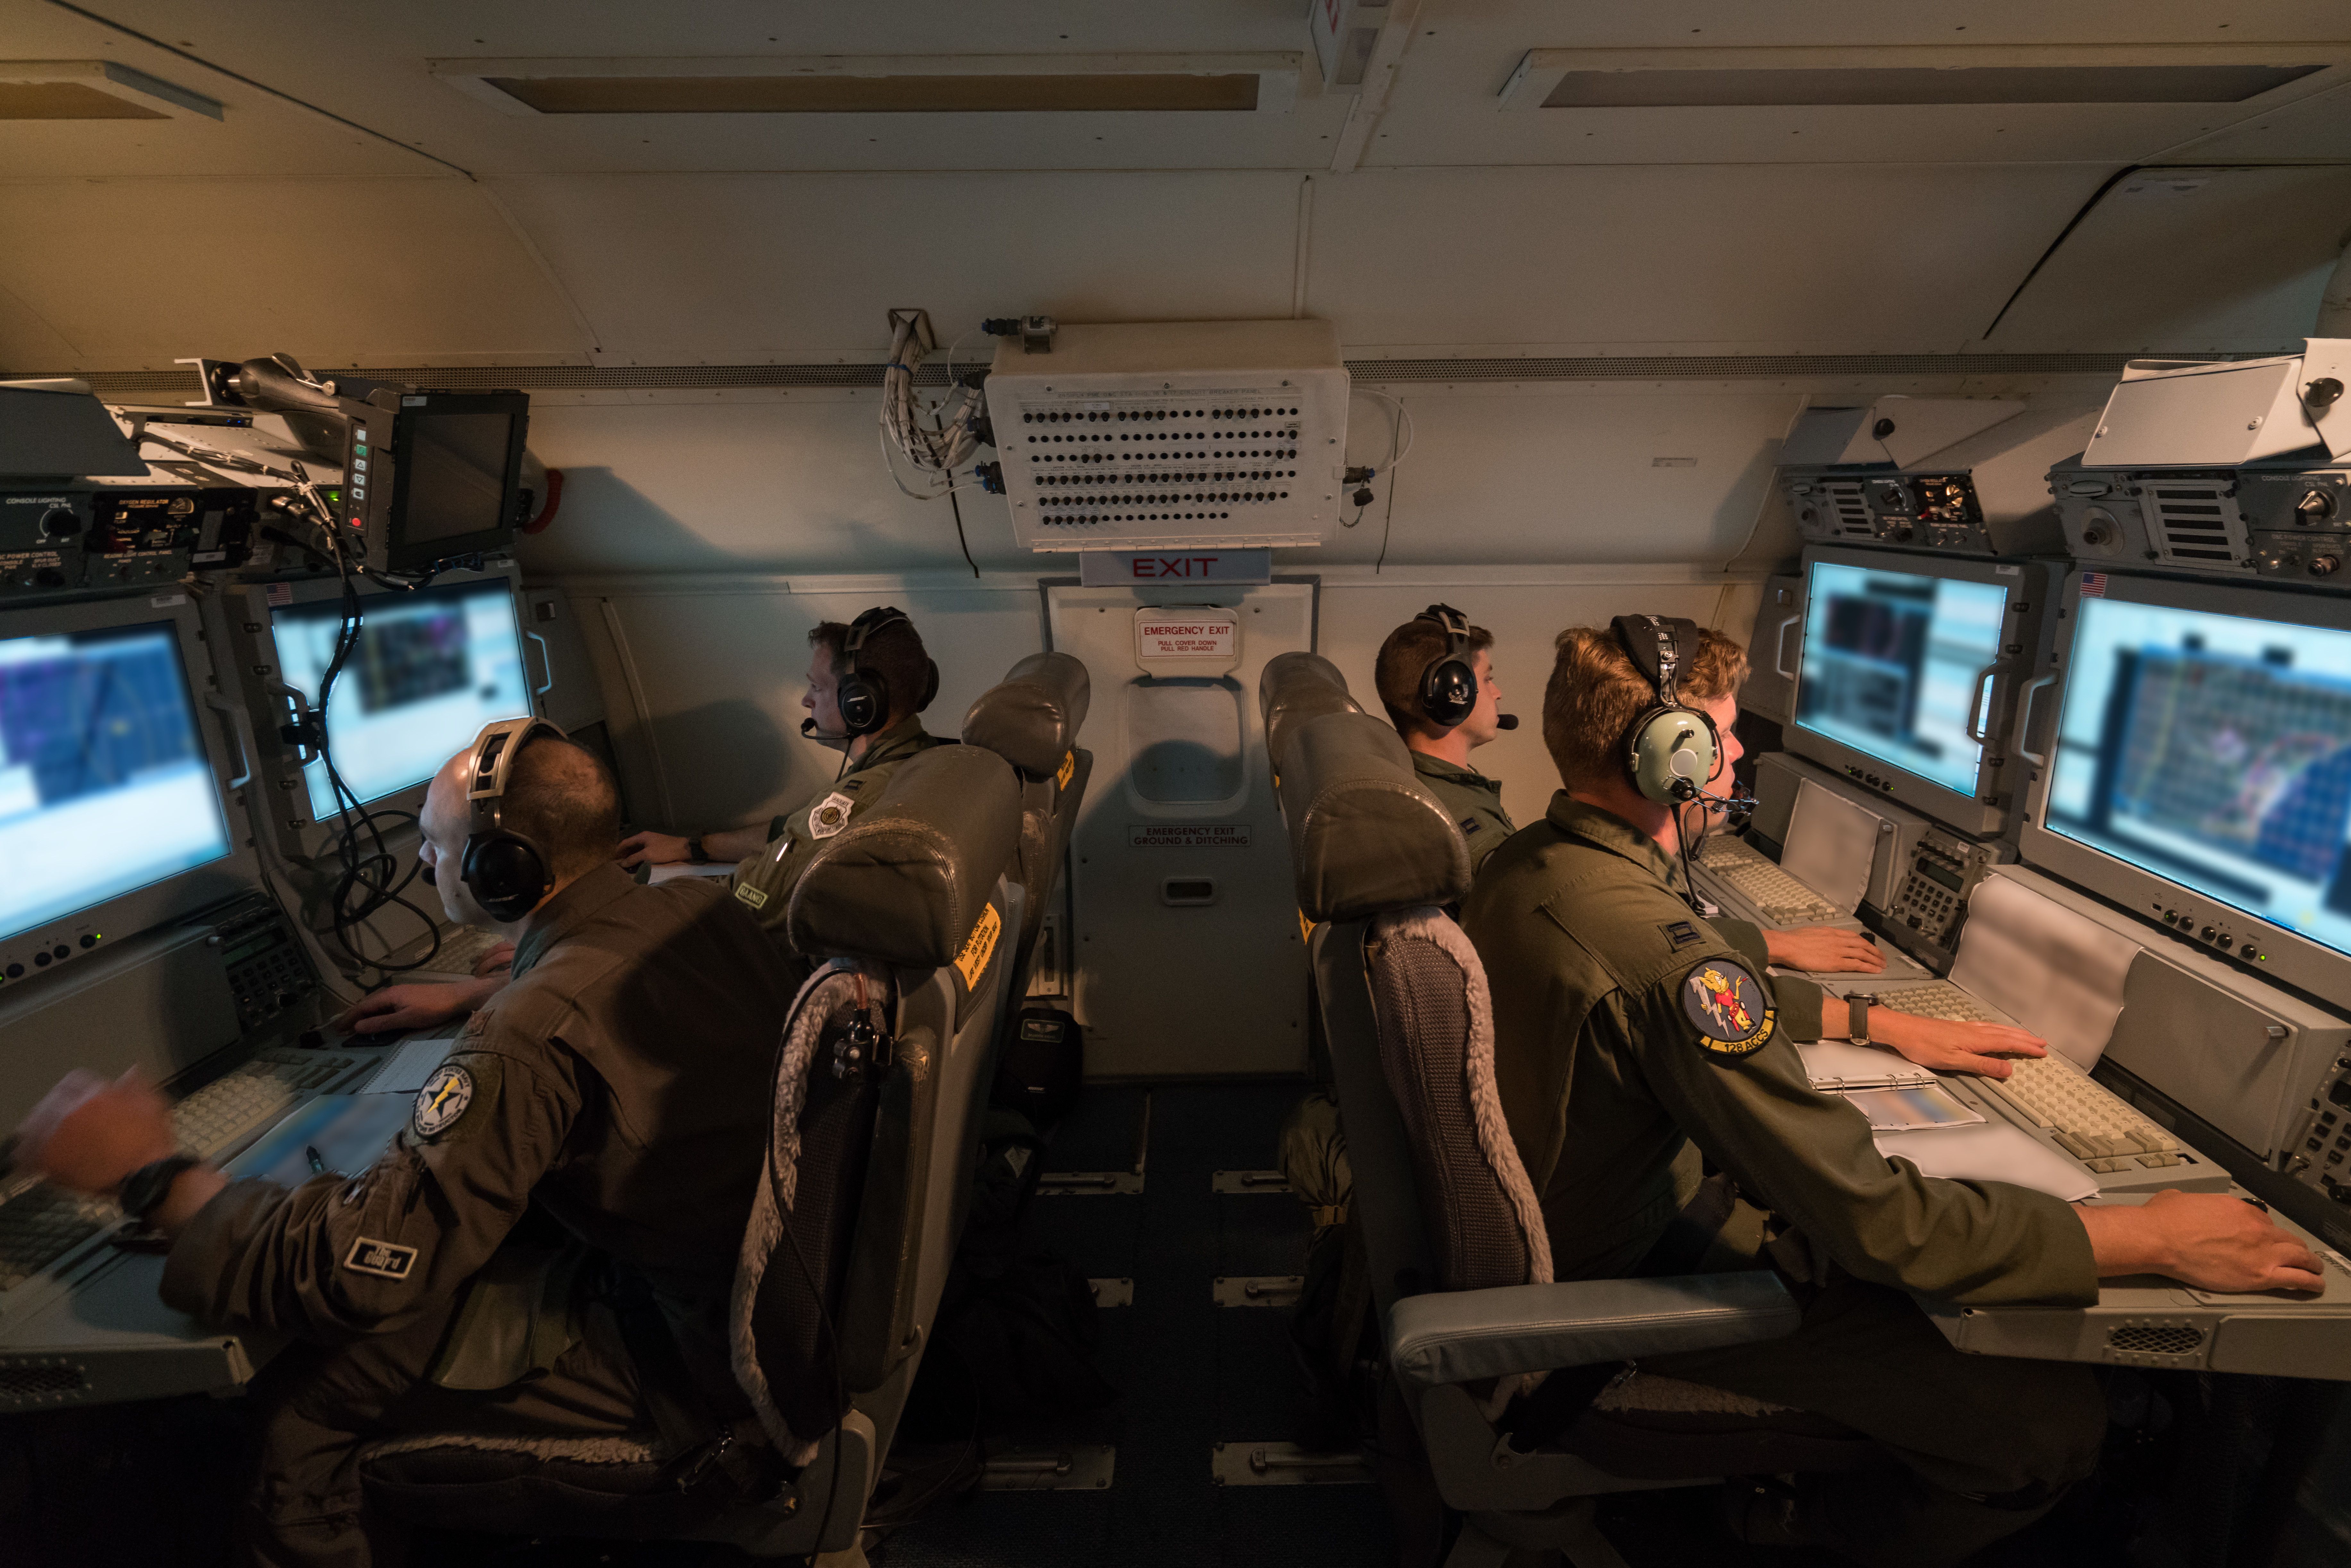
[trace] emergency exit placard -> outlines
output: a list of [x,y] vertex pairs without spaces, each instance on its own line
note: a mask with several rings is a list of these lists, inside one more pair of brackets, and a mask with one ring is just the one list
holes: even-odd
[[1237,666],[1240,658],[1238,621],[1235,612],[1212,607],[1179,606],[1138,609],[1135,615],[1136,661],[1148,674],[1218,675]]

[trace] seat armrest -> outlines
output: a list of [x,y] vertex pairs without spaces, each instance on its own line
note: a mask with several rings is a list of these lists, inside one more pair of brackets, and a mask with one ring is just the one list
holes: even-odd
[[1780,1337],[1795,1331],[1802,1312],[1776,1273],[1755,1270],[1667,1278],[1582,1281],[1418,1295],[1397,1301],[1389,1317],[1389,1364],[1408,1385],[1422,1387],[1677,1353]]

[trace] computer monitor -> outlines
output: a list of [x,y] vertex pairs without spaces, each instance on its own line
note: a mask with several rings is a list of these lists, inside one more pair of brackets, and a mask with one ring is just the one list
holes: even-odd
[[2060,581],[2054,563],[1972,561],[1879,551],[1821,549],[1805,556],[1803,628],[1792,721],[1784,730],[1786,747],[1966,833],[1996,834],[2006,825],[2014,788],[2010,740],[2017,694],[2037,662],[2048,607]]
[[231,776],[221,716],[196,700],[213,678],[193,610],[181,596],[139,598],[0,613],[0,984],[18,983],[112,942],[210,905],[258,885],[248,833],[224,798],[225,787],[241,787],[249,772]]
[[336,509],[356,531],[367,566],[381,572],[417,572],[510,545],[526,509],[521,476],[528,425],[528,395],[517,392],[465,392],[426,391],[400,393],[393,408],[353,403],[365,412],[353,419],[347,435],[344,480]]
[[[490,722],[531,714],[537,686],[525,664],[514,580],[503,572],[459,574],[428,589],[402,592],[371,587],[361,593],[359,637],[334,685],[323,726],[326,748],[343,784],[361,805],[392,812],[417,810],[433,774]],[[325,580],[295,585],[255,585],[235,591],[245,600],[233,617],[255,674],[255,711],[269,715],[260,768],[270,777],[271,829],[289,854],[308,859],[329,852],[340,806],[328,772],[328,758],[300,733],[312,715],[343,623],[345,607],[340,580]]]
[[2351,999],[2351,603],[2291,591],[2082,571],[2067,590],[2060,702],[2052,745],[2032,789],[2020,846],[2027,861],[2337,1006]]

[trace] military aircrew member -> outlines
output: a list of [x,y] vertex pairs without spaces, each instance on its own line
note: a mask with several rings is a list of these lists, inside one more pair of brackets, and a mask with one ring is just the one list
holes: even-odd
[[1374,684],[1383,705],[1413,757],[1414,767],[1422,782],[1446,808],[1468,842],[1473,871],[1516,830],[1501,804],[1501,784],[1471,768],[1468,755],[1519,722],[1499,710],[1501,692],[1491,664],[1492,634],[1450,606],[1437,603],[1391,632],[1381,646],[1375,663]]
[[808,634],[812,653],[802,706],[811,716],[802,724],[802,735],[844,752],[844,772],[830,786],[760,829],[730,830],[687,838],[643,831],[622,842],[622,865],[735,859],[740,862],[730,882],[734,896],[780,938],[793,886],[816,849],[871,807],[900,764],[922,751],[951,742],[926,734],[917,716],[936,694],[938,673],[910,619],[895,608],[875,608],[847,623],[821,622]]
[[[611,1434],[675,1424],[657,1409],[691,1408],[723,1465],[758,1439],[727,1362],[726,1304],[768,1136],[768,1071],[790,1001],[768,940],[724,887],[696,878],[643,887],[612,862],[619,797],[601,762],[538,720],[496,724],[435,776],[423,810],[422,858],[451,920],[488,925],[517,943],[512,978],[479,1009],[419,1093],[393,1145],[357,1176],[325,1172],[291,1189],[178,1155],[163,1100],[145,1084],[74,1073],[38,1105],[22,1131],[22,1160],[57,1183],[85,1192],[119,1192],[125,1207],[172,1239],[162,1287],[164,1301],[208,1323],[247,1325],[294,1339],[251,1390],[262,1433],[258,1473],[240,1521],[247,1554],[264,1563],[366,1568],[381,1545],[397,1558],[387,1524],[363,1512],[357,1455],[363,1441],[403,1431],[475,1430],[522,1437]],[[649,1406],[633,1346],[653,1343],[671,1398]],[[467,803],[476,775],[504,786],[493,801]]]
[[[1542,821],[1519,833],[1485,866],[1461,914],[1492,987],[1499,1087],[1513,1137],[1541,1198],[1557,1278],[1613,1278],[1752,1265],[1765,1253],[1789,1275],[1804,1306],[1801,1327],[1783,1339],[1643,1360],[1643,1369],[1826,1416],[1876,1439],[1903,1465],[1900,1473],[1815,1477],[1751,1525],[1757,1540],[1816,1542],[1866,1563],[1951,1563],[2030,1522],[2095,1463],[2104,1406],[2087,1367],[1960,1355],[1915,1302],[2093,1304],[2100,1278],[2156,1271],[2208,1290],[2315,1289],[2318,1260],[2253,1207],[2224,1195],[2162,1194],[2144,1206],[2077,1206],[2006,1183],[1938,1180],[1877,1152],[1865,1120],[1848,1102],[1812,1091],[1793,1042],[1851,1029],[1844,1003],[1823,1021],[1817,988],[1770,977],[1685,902],[1679,849],[1738,753],[1735,696],[1746,661],[1735,645],[1688,622],[1626,616],[1614,629],[1562,632],[1544,702],[1544,738],[1563,782]],[[1989,1065],[1990,1057],[2042,1050],[2023,1032],[1911,1018],[1871,1007],[1858,1029],[1930,1065]],[[1701,1153],[1736,1186],[1737,1202],[1699,1179]]]

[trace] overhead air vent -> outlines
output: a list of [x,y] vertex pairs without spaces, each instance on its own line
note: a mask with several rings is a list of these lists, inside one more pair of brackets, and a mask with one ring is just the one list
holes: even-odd
[[1153,112],[1286,113],[1295,98],[1301,57],[1283,54],[1155,56],[837,57],[801,58],[482,59],[433,61],[433,73],[467,95],[514,115],[663,115]]
[[2183,565],[2235,565],[2250,555],[2246,528],[2236,501],[2234,482],[2222,476],[2210,479],[2166,478],[2144,482],[2141,504],[2148,535],[2162,559]]
[[221,120],[225,111],[219,101],[109,60],[59,61],[0,61],[0,120],[154,120],[196,117]]
[[1590,50],[1539,49],[1527,52],[1500,95],[1506,110],[2049,105],[2207,105],[2244,103],[2351,59],[2339,45],[2235,46],[2214,51],[2137,46],[2085,46],[2029,50],[1949,47]]

